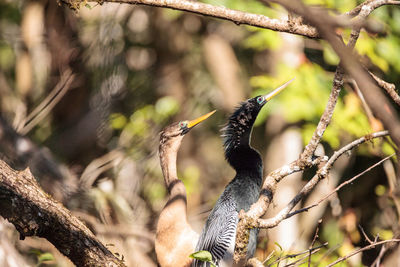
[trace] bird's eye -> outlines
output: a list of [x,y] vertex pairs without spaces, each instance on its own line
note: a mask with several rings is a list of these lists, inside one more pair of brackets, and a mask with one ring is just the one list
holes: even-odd
[[187,122],[183,121],[179,123],[179,127],[181,128],[185,128],[187,126]]
[[259,105],[260,104],[264,102],[264,98],[262,96],[258,96],[260,97],[257,97],[257,101]]

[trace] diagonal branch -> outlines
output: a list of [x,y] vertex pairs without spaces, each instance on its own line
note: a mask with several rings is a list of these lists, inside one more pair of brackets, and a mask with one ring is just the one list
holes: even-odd
[[375,248],[375,247],[383,244],[396,242],[399,243],[400,241],[400,239],[392,239],[388,240],[385,240],[377,242],[374,242],[374,243],[356,250],[343,257],[342,257],[328,265],[326,266],[329,267],[330,267],[335,265],[357,254],[363,251]]
[[[279,3],[287,9],[303,17],[318,29],[322,36],[332,47],[341,60],[341,63],[346,72],[354,78],[372,110],[378,119],[382,121],[386,129],[388,129],[393,140],[398,147],[400,147],[400,121],[396,111],[388,101],[367,72],[364,69],[360,64],[357,58],[352,52],[350,48],[345,46],[337,37],[330,26],[331,25],[325,24],[326,18],[318,15],[317,11],[307,8],[302,2],[285,0],[280,0]],[[374,10],[382,5],[392,3],[387,0],[376,0],[370,2],[362,7],[359,16],[360,20],[365,18]]]
[[45,238],[49,241],[62,253],[70,259],[77,266],[125,266],[122,261],[115,257],[90,231],[85,225],[68,211],[62,204],[55,201],[41,189],[29,170],[20,171],[16,171],[12,169],[4,162],[0,160],[0,215],[5,218],[13,224],[20,234],[20,238],[23,239],[27,236],[37,236]]
[[[327,199],[332,195],[337,192],[343,187],[346,185],[351,183],[360,177],[374,168],[378,166],[388,159],[394,156],[394,154],[391,155],[386,157],[378,162],[374,164],[355,176],[348,180],[344,182],[338,186],[328,194],[322,198],[317,202],[313,204],[303,208],[287,214],[285,218],[284,219],[290,218],[291,217],[297,214],[302,212],[307,211],[312,208],[317,206],[321,203]],[[272,222],[275,217],[271,219]]]
[[377,84],[385,90],[396,104],[400,106],[400,97],[396,91],[395,85],[391,83],[389,83],[376,76],[376,75],[371,72],[368,73],[372,76],[372,77],[377,83]]
[[[336,26],[335,21],[326,11],[322,11],[309,8],[299,1],[281,0],[274,0],[283,6],[288,10],[301,16],[318,28],[320,33],[323,33],[322,37],[328,41],[333,47],[332,42],[339,51],[336,51],[340,57],[341,61],[336,71],[331,95],[326,108],[314,133],[312,138],[304,150],[299,159],[274,171],[267,176],[263,185],[258,201],[251,206],[250,210],[246,213],[242,211],[239,215],[240,220],[237,229],[236,243],[234,259],[238,262],[245,257],[247,251],[248,237],[248,232],[250,228],[258,227],[258,221],[265,213],[268,209],[276,190],[277,184],[286,176],[297,171],[301,171],[312,166],[312,157],[315,150],[320,141],[327,126],[329,125],[343,81],[344,69],[348,71],[353,77],[357,76],[356,82],[361,82],[363,86],[375,86],[359,71],[355,74],[354,69],[359,69],[363,70],[352,51],[358,39],[364,21],[372,11],[381,6],[386,4],[390,4],[388,0],[367,0],[360,9],[354,23],[348,44],[344,45],[342,39],[337,36],[334,30]],[[386,106],[388,105],[387,101],[378,94],[377,98],[379,109],[375,103],[375,111],[381,115],[378,117],[385,117],[387,123],[389,118],[396,122],[398,121],[393,109],[389,105],[390,116],[383,114],[382,103]],[[390,132],[395,135],[395,142],[399,148],[400,140],[400,124],[387,126]],[[320,179],[315,179],[317,184]]]
[[50,113],[50,112],[59,102],[68,91],[70,88],[70,86],[74,79],[74,74],[72,74],[71,70],[67,68],[61,75],[60,80],[53,90],[50,93],[22,122],[17,128],[17,132],[22,135],[26,135],[30,131],[46,116]]
[[373,134],[362,137],[350,143],[342,148],[336,152],[334,154],[328,161],[306,185],[302,189],[289,203],[286,207],[281,210],[277,215],[272,218],[268,219],[258,219],[257,221],[258,227],[263,228],[271,228],[276,227],[279,223],[285,219],[289,218],[298,213],[306,211],[318,205],[323,201],[330,197],[334,193],[341,189],[344,186],[352,182],[364,174],[380,164],[389,158],[393,156],[393,155],[387,157],[350,179],[351,180],[346,181],[337,187],[331,192],[316,203],[304,208],[291,213],[290,212],[304,197],[310,193],[313,188],[317,185],[319,181],[326,178],[329,174],[329,171],[335,161],[344,153],[363,143],[375,138],[386,136],[388,135],[388,131],[382,131]]

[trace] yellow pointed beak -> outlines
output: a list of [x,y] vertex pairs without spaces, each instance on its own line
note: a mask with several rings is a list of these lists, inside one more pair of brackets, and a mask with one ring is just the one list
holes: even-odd
[[192,128],[196,125],[210,117],[210,116],[216,112],[216,110],[213,111],[208,113],[202,116],[188,122],[187,127],[187,128],[191,129]]
[[295,78],[293,78],[282,85],[268,94],[263,96],[266,101],[268,101],[278,94],[279,93],[289,85],[294,79]]

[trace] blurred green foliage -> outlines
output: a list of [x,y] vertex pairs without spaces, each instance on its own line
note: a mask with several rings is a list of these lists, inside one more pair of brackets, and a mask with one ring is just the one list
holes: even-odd
[[[205,58],[204,40],[213,34],[220,35],[232,49],[239,64],[243,95],[250,97],[266,93],[295,77],[294,82],[274,99],[260,112],[255,125],[264,125],[271,115],[280,114],[287,125],[294,125],[300,130],[304,144],[308,143],[325,108],[332,87],[333,69],[338,63],[338,58],[326,42],[296,37],[300,59],[291,61],[280,57],[288,44],[287,34],[246,26],[237,26],[227,22],[173,10],[135,6],[128,8],[121,6],[107,12],[108,5],[92,5],[82,8],[79,15],[57,6],[68,22],[62,26],[73,32],[60,42],[76,44],[70,50],[79,54],[75,62],[67,63],[80,76],[81,86],[71,91],[83,94],[69,101],[71,110],[55,111],[45,118],[27,137],[57,153],[78,176],[90,161],[114,149],[121,150],[135,164],[129,180],[138,187],[121,186],[127,193],[113,185],[117,179],[119,166],[100,175],[86,196],[91,199],[91,204],[75,200],[89,214],[94,212],[101,222],[122,223],[134,218],[153,232],[158,213],[164,204],[167,193],[159,165],[157,151],[160,131],[165,126],[180,119],[189,119],[214,109],[219,109],[213,122],[185,138],[185,148],[180,151],[178,174],[185,184],[189,198],[193,197],[198,205],[215,201],[231,173],[224,160],[218,129],[224,125],[230,111],[224,105],[224,93],[218,87]],[[2,1],[0,7],[0,70],[11,90],[0,107],[12,112],[21,111],[20,101],[28,111],[37,106],[54,85],[49,82],[47,91],[39,92],[33,84],[30,89],[40,96],[22,95],[17,88],[17,68],[22,52],[33,53],[21,42],[21,23],[27,1]],[[400,8],[382,7],[372,13],[368,23],[376,32],[362,32],[356,47],[364,65],[383,79],[399,85],[400,79]],[[347,84],[340,95],[332,120],[323,137],[324,144],[330,152],[354,139],[372,132],[371,123],[358,96]],[[115,89],[117,82],[108,87],[104,85],[112,75],[119,77],[123,88],[104,119],[109,130],[103,139],[96,135],[85,140],[96,139],[92,147],[77,146],[72,156],[65,156],[60,152],[56,137],[76,125],[91,105],[106,110],[106,103],[88,98],[103,97]],[[325,265],[354,249],[357,244],[343,228],[333,215],[326,211],[327,218],[321,227],[321,238],[316,245],[326,241],[329,245],[313,255],[312,262]],[[376,221],[368,218],[369,229],[386,240],[394,234],[388,223],[381,223],[383,216],[374,204],[388,197],[390,190],[384,179],[373,177],[375,184],[356,189],[371,197],[368,201],[376,210]],[[268,6],[254,0],[206,0],[205,3],[265,15],[271,18],[285,19],[286,15],[281,7],[275,4]],[[358,148],[357,157],[368,157],[370,161],[377,155],[394,153],[394,149],[390,141],[375,140]],[[332,13],[349,11],[362,1],[352,0],[305,0],[306,4],[332,8]],[[49,81],[57,80],[60,72],[57,52],[53,56],[52,70],[47,73]],[[272,240],[263,240],[272,244],[275,255],[268,263],[290,254]],[[42,45],[48,54],[54,53],[46,46],[51,32],[57,31],[52,29],[45,33]],[[38,254],[39,263],[51,260],[51,255]],[[357,204],[349,201],[343,208],[361,209]],[[149,210],[150,215],[136,216],[136,210]],[[350,30],[340,30],[346,42],[350,34]],[[66,119],[62,115],[75,112],[78,116]],[[210,148],[200,155],[195,153],[203,146]],[[255,139],[263,140],[270,137],[257,135]],[[43,8],[45,14],[51,10],[46,4]],[[203,208],[192,212],[204,214]],[[49,16],[45,28],[52,24]],[[80,98],[86,98],[83,104],[79,102]],[[363,168],[369,164],[365,163],[358,168]],[[35,61],[34,67],[42,65]],[[358,266],[344,263],[343,266]]]

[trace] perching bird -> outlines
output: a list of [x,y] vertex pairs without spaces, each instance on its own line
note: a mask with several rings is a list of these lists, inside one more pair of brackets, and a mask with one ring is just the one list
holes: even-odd
[[[266,95],[259,96],[249,99],[241,104],[233,113],[230,117],[226,127],[222,129],[224,141],[225,157],[228,162],[236,171],[236,175],[233,180],[229,183],[215,205],[208,218],[202,232],[196,247],[196,251],[200,251],[205,250],[211,252],[213,262],[218,266],[233,266],[233,257],[238,219],[238,214],[242,209],[247,211],[253,203],[257,201],[262,183],[262,177],[263,165],[261,156],[250,144],[250,138],[253,125],[260,110],[270,99],[286,87],[292,80]],[[258,229],[252,229],[250,233],[247,256],[249,258],[253,256],[256,248],[256,242]],[[196,260],[192,264],[192,266],[210,266],[210,264]]]
[[160,214],[157,226],[156,235],[155,248],[158,261],[162,267],[171,266],[175,267],[186,266],[190,266],[191,262],[189,255],[194,252],[195,245],[198,240],[198,234],[192,229],[187,220],[187,212],[186,208],[187,203],[185,187],[183,183],[177,176],[176,165],[177,153],[184,135],[189,132],[192,128],[212,115],[214,111],[190,121],[182,121],[166,127],[161,133],[159,151],[160,162],[166,186],[169,192],[169,198],[167,203]]

